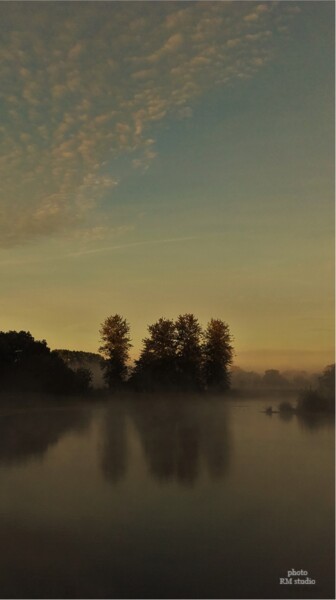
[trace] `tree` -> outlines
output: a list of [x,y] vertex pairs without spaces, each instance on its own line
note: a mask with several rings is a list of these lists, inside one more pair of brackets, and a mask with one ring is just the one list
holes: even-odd
[[143,340],[143,348],[140,356],[136,363],[132,381],[136,388],[143,391],[158,390],[170,390],[174,388],[176,384],[176,348],[175,325],[173,321],[169,319],[161,318],[155,323],[148,326],[149,336]]
[[232,337],[227,323],[219,319],[211,319],[203,335],[203,372],[205,384],[208,389],[219,391],[227,390],[230,386],[230,369],[233,359],[233,354]]
[[202,375],[201,371],[202,363],[202,355],[201,338],[202,330],[196,317],[192,314],[188,313],[178,317],[175,323],[176,333],[176,356],[178,375],[180,388],[184,390],[200,390],[202,387]]
[[276,369],[270,369],[266,370],[262,378],[262,382],[265,386],[275,390],[281,388],[288,387],[289,383],[287,379]]
[[50,363],[50,350],[44,340],[42,342],[34,340],[30,332],[20,331],[11,331],[7,332],[0,332],[0,373],[1,387],[4,389],[17,389],[31,391],[38,390],[42,383],[42,379],[46,377],[47,370],[45,365]]
[[100,333],[102,344],[99,349],[106,360],[104,364],[104,378],[109,388],[119,389],[125,381],[127,374],[127,363],[129,356],[129,349],[133,346],[130,342],[130,326],[120,315],[116,314],[107,318],[101,326]]
[[76,382],[77,388],[79,392],[84,392],[92,387],[92,374],[90,370],[86,368],[82,367],[78,367],[74,372],[76,376]]
[[335,400],[335,363],[327,366],[324,370],[322,375],[318,379],[318,383],[320,392],[328,399],[330,399],[334,404]]
[[90,386],[100,389],[103,385],[103,368],[104,360],[100,354],[88,352],[63,349],[56,349],[55,351],[62,359],[68,367],[78,373],[78,369],[84,369],[88,371],[90,375]]
[[232,340],[228,325],[219,319],[211,319],[204,334],[198,320],[192,313],[180,315],[175,322],[171,319],[161,318],[155,323],[148,327],[149,335],[143,341],[143,348],[133,371],[130,382],[137,391],[174,391],[185,392],[202,391],[205,387],[222,391],[230,386],[230,375],[229,368],[232,362],[233,353]]
[[300,412],[315,413],[331,413],[335,412],[335,364],[326,366],[321,376],[318,377],[318,383],[317,387],[312,389],[310,388],[302,391],[298,402],[298,408]]
[[0,387],[5,390],[15,390],[25,392],[38,392],[58,394],[69,393],[80,393],[88,391],[90,384],[90,377],[88,373],[77,373],[71,370],[57,353],[50,350],[45,341],[36,341],[29,332],[21,331],[9,331],[8,333],[0,332]]

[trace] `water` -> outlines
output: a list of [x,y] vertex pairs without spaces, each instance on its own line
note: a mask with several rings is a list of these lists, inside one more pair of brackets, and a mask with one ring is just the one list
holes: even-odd
[[[2,598],[334,598],[334,425],[328,420],[303,420],[293,416],[284,421],[279,414],[268,416],[260,411],[275,400],[198,401],[171,402],[156,398],[151,401],[117,401],[112,404],[59,405],[25,410],[0,409],[0,541],[1,551],[0,592]],[[289,569],[305,570],[316,585],[278,585]]]

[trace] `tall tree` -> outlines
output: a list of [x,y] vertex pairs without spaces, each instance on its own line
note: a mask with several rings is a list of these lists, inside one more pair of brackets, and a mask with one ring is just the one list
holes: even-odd
[[211,319],[203,335],[203,367],[204,379],[207,389],[221,391],[228,389],[230,386],[230,369],[233,359],[233,354],[232,337],[227,323],[219,319]]
[[175,323],[176,333],[176,342],[177,364],[180,388],[184,390],[198,390],[202,388],[202,375],[201,371],[202,361],[202,354],[201,339],[202,329],[197,319],[193,314],[187,313],[178,317]]
[[100,333],[102,344],[99,349],[106,360],[104,364],[104,378],[109,388],[114,389],[119,389],[125,381],[127,374],[127,363],[129,356],[129,350],[132,345],[130,341],[130,328],[128,323],[120,314],[116,314],[107,318],[101,326]]
[[158,390],[162,389],[167,390],[173,389],[176,383],[176,350],[175,327],[173,320],[161,318],[156,322],[148,327],[149,336],[143,340],[143,348],[140,356],[137,361],[132,380],[135,386],[143,391]]

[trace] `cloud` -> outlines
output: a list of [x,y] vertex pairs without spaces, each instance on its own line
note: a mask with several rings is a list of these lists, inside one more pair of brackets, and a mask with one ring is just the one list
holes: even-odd
[[269,8],[267,4],[265,2],[264,4],[260,4],[256,6],[255,6],[254,10],[250,12],[246,15],[244,17],[244,21],[249,22],[253,22],[257,21],[260,17],[263,14],[268,12]]
[[193,111],[191,107],[187,106],[182,108],[178,111],[178,114],[179,118],[183,119],[187,119],[192,117],[193,115]]
[[134,248],[144,246],[161,245],[177,243],[188,241],[193,241],[200,238],[193,236],[189,236],[187,237],[172,238],[162,239],[146,240],[115,245],[104,247],[100,247],[67,254],[65,258],[75,258],[92,254],[103,253],[110,252],[115,250],[124,249]]
[[[147,170],[158,155],[155,146],[158,123],[170,115],[177,119],[192,118],[195,98],[242,77],[251,77],[271,59],[275,35],[290,23],[300,9],[286,3],[249,3],[209,2],[186,3],[165,2],[144,11],[145,3],[89,3],[81,3],[79,12],[77,3],[5,3],[1,5],[2,27],[0,42],[0,180],[0,245],[7,246],[45,235],[66,235],[99,227],[97,220],[101,203],[110,198],[121,179],[117,170],[118,158],[124,157],[130,168]],[[105,214],[102,227],[108,227]]]

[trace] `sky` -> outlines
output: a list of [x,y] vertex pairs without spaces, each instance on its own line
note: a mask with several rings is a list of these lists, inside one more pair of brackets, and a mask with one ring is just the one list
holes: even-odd
[[130,322],[133,343],[132,356],[137,357],[148,325],[161,317],[176,318],[180,313],[193,312],[204,326],[213,317],[227,321],[234,339],[235,364],[245,369],[285,368],[320,369],[334,360],[334,2],[253,2],[139,2],[0,2],[0,309],[2,330],[29,330],[36,339],[46,339],[50,347],[96,352],[99,346],[99,328],[105,318],[118,312]]

